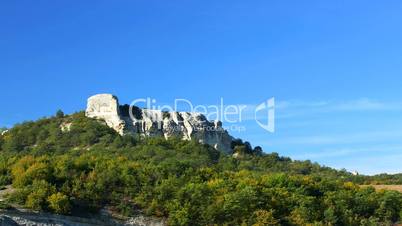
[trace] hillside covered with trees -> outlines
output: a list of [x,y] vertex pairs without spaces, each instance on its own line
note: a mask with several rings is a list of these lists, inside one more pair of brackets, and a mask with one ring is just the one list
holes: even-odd
[[308,161],[296,161],[280,156],[276,153],[265,154],[259,147],[253,148],[249,143],[238,140],[233,143],[234,152],[238,153],[236,158],[220,152],[209,146],[192,141],[183,141],[179,139],[147,138],[140,138],[129,136],[121,136],[101,122],[85,117],[83,112],[66,116],[60,111],[54,117],[41,119],[34,122],[26,122],[15,126],[0,136],[0,186],[11,185],[17,190],[8,198],[7,203],[20,205],[32,209],[64,214],[73,214],[84,211],[95,213],[106,206],[117,213],[128,216],[140,211],[146,214],[167,218],[170,225],[344,225],[389,225],[400,220],[402,207],[402,194],[395,191],[376,191],[371,187],[362,188],[357,184],[382,183],[402,183],[401,175],[354,176],[345,171],[339,171]]

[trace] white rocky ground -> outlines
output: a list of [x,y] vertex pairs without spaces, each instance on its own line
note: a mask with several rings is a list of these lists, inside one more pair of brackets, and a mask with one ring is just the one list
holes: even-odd
[[102,215],[98,215],[90,217],[81,217],[67,216],[45,213],[38,213],[32,212],[25,210],[0,210],[0,226],[15,226],[19,225],[28,226],[167,226],[164,220],[156,218],[148,217],[141,215],[129,218],[123,221],[119,220],[116,220],[109,216]]

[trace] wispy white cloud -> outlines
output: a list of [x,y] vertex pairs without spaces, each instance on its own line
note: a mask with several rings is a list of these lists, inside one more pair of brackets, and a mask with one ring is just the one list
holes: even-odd
[[282,144],[291,145],[321,145],[344,144],[366,143],[371,142],[377,142],[393,140],[402,140],[402,128],[401,130],[383,131],[356,132],[354,133],[340,133],[329,135],[321,135],[299,136],[287,137],[270,141],[271,145],[284,145]]
[[401,169],[400,164],[402,157],[402,153],[400,153],[401,148],[396,151],[392,151],[393,147],[389,147],[391,151],[386,151],[388,149],[384,148],[381,149],[385,151],[380,151],[376,155],[372,154],[370,155],[363,153],[365,152],[355,154],[355,156],[350,156],[346,155],[336,161],[336,156],[327,158],[322,158],[316,160],[322,163],[323,161],[329,164],[327,165],[338,169],[342,169],[344,168],[350,171],[357,171],[362,174],[371,175],[382,173],[387,173],[391,174],[402,173],[402,167]]
[[365,98],[351,101],[341,102],[335,103],[331,105],[331,103],[328,107],[329,110],[348,111],[354,111],[381,110],[393,110],[397,109],[400,110],[402,105],[398,103],[393,103],[381,102]]
[[280,101],[276,102],[276,109],[282,109],[297,108],[301,107],[304,108],[308,107],[310,108],[314,108],[326,106],[331,102],[327,101],[307,101],[293,100],[291,101]]
[[[360,99],[342,101],[326,100],[311,101],[295,100],[277,100],[275,104],[276,114],[276,119],[283,119],[299,117],[307,115],[321,114],[328,113],[353,112],[386,111],[402,111],[402,102],[390,102],[374,100],[367,98],[358,98]],[[242,121],[255,120],[255,110],[258,104],[238,104],[246,107],[242,109]],[[259,114],[256,118],[263,119],[268,116],[262,115],[264,114]]]
[[301,160],[305,160],[307,159],[315,161],[337,169],[346,169],[350,171],[356,171],[368,175],[372,175],[382,173],[402,173],[402,169],[400,166],[400,162],[402,158],[402,145],[375,145],[377,146],[363,147],[358,148],[352,147],[337,148],[331,149],[327,149],[317,152],[313,152],[296,155],[292,155],[292,158]]
[[276,108],[280,114],[279,117],[289,117],[296,116],[304,114],[334,112],[366,111],[402,111],[402,102],[389,102],[373,100],[366,98],[360,98],[360,99],[344,101],[287,101],[277,102]]
[[363,147],[358,148],[354,147],[346,147],[330,149],[325,149],[318,151],[320,152],[315,152],[303,153],[298,155],[294,155],[293,158],[298,159],[314,159],[316,160],[325,158],[326,159],[336,157],[348,156],[356,154],[360,154],[362,155],[375,152],[377,153],[376,158],[385,154],[387,155],[391,153],[397,152],[398,156],[402,156],[402,153],[398,153],[402,151],[402,145],[392,145],[388,146],[384,145],[375,145],[377,146]]

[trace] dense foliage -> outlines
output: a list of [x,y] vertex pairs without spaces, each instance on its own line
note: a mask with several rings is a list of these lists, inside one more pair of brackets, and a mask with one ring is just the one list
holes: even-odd
[[10,197],[10,201],[33,209],[50,211],[63,214],[69,214],[78,211],[97,211],[106,206],[124,215],[129,215],[142,210],[145,214],[167,217],[170,225],[308,225],[387,225],[399,220],[402,207],[402,194],[392,191],[376,192],[372,187],[361,188],[352,182],[364,183],[368,179],[363,176],[355,177],[345,171],[338,171],[307,161],[295,161],[282,157],[275,153],[263,155],[261,148],[253,148],[246,142],[236,141],[233,148],[239,155],[235,158],[219,152],[207,145],[202,145],[195,142],[172,139],[166,140],[161,138],[139,139],[129,136],[120,136],[103,124],[87,118],[81,112],[67,117],[59,111],[55,117],[43,119],[36,122],[27,122],[16,126],[0,137],[1,156],[0,161],[0,185],[11,184],[18,190]]

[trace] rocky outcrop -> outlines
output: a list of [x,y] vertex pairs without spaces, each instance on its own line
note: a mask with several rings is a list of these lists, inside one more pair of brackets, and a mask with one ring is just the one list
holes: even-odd
[[120,117],[119,110],[119,106],[117,97],[109,94],[99,94],[89,98],[87,102],[86,116],[92,118],[101,119],[105,121],[107,125],[115,130],[121,134],[123,134],[124,129],[125,125],[124,121]]
[[64,132],[69,132],[71,129],[72,123],[70,122],[63,122],[60,126],[61,131]]
[[107,125],[115,130],[120,134],[138,134],[142,136],[162,136],[168,139],[171,137],[179,137],[186,140],[196,140],[201,143],[208,144],[219,150],[229,153],[231,150],[231,144],[233,139],[223,127],[221,122],[208,121],[205,116],[199,113],[179,112],[164,112],[159,110],[143,109],[134,106],[130,108],[128,105],[120,106],[117,97],[110,94],[98,94],[89,98],[87,103],[86,116],[92,118],[101,119],[105,121]]

